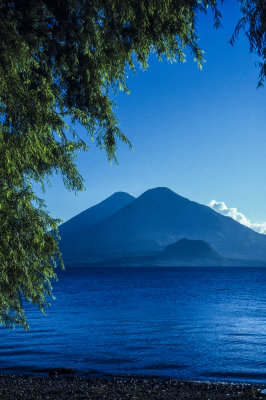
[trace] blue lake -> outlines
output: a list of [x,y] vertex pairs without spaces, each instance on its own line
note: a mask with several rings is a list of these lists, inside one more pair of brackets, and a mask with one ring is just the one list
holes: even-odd
[[54,284],[55,300],[44,317],[37,309],[28,309],[30,329],[27,333],[21,328],[10,330],[0,327],[0,373],[31,373],[41,368],[72,367],[84,375],[93,370],[103,373],[128,373],[167,376],[185,379],[262,382],[266,382],[266,269],[261,268],[76,268],[71,268],[59,273],[59,281]]

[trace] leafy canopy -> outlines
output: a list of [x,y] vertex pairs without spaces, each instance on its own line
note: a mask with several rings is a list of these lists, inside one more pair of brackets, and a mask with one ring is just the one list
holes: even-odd
[[[29,301],[44,310],[52,289],[50,281],[56,277],[54,269],[57,264],[63,266],[55,234],[58,221],[50,217],[42,201],[36,197],[32,189],[32,181],[40,182],[44,186],[46,179],[54,173],[61,174],[67,188],[76,191],[83,189],[83,181],[77,169],[75,161],[78,151],[87,150],[89,140],[95,140],[98,146],[106,151],[109,160],[115,160],[116,144],[118,139],[130,146],[130,142],[121,131],[114,113],[111,95],[119,90],[128,91],[126,81],[128,68],[134,71],[137,64],[146,69],[149,54],[154,51],[160,60],[164,55],[171,61],[185,61],[185,49],[189,49],[200,67],[203,60],[203,51],[199,48],[196,27],[197,18],[202,13],[206,13],[208,7],[213,11],[215,27],[219,25],[221,17],[215,0],[14,0],[1,0],[0,5],[0,217],[0,322],[9,326],[19,324],[28,327],[23,305]],[[260,83],[265,77],[265,2],[261,0],[247,1],[242,0],[243,17],[236,28],[232,42],[241,28],[249,38],[251,51],[256,52],[262,57]],[[88,140],[82,140],[72,128],[77,123],[84,127],[88,135]]]

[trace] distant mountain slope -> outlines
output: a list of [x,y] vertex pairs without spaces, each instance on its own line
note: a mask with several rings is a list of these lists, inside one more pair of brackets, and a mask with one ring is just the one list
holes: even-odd
[[213,250],[211,246],[207,242],[200,240],[190,240],[185,238],[167,246],[163,251],[160,256],[160,258],[169,259],[191,260],[203,258],[220,258],[219,254]]
[[266,264],[262,262],[254,260],[229,258],[223,257],[215,251],[213,249],[207,242],[200,240],[191,240],[184,238],[174,243],[169,245],[158,255],[153,258],[153,265],[168,266],[231,266],[245,266],[252,267],[265,266]]
[[92,226],[96,224],[105,219],[119,210],[131,202],[135,199],[132,195],[124,192],[117,192],[112,195],[103,201],[96,205],[89,208],[65,222],[59,228],[59,232],[61,237],[60,246],[61,251],[65,252],[65,248],[75,246],[75,241],[82,237],[85,231],[86,231]]
[[79,234],[78,230],[73,243],[65,249],[64,256],[71,259],[93,257],[98,258],[111,255],[117,256],[124,255],[143,255],[162,250],[166,246],[183,238],[206,241],[222,256],[231,258],[266,259],[266,237],[240,224],[234,220],[217,213],[208,207],[189,200],[180,196],[166,188],[155,188],[147,191],[112,215]]

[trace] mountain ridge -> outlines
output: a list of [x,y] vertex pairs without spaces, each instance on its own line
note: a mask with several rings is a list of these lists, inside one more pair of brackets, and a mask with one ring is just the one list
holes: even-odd
[[71,242],[75,233],[81,234],[88,230],[92,226],[98,223],[102,220],[113,214],[128,204],[135,199],[135,197],[125,192],[116,192],[99,203],[85,210],[74,216],[59,226],[59,233],[61,238],[61,242],[59,243],[61,250],[67,243]]
[[97,223],[83,230],[79,238],[72,240],[71,247],[67,248],[63,254],[67,258],[93,258],[97,259],[112,256],[146,255],[161,251],[168,245],[186,237],[191,240],[202,240],[210,243],[214,250],[224,257],[230,258],[255,259],[266,260],[266,237],[241,224],[229,217],[223,216],[210,208],[185,198],[164,187],[150,189],[135,199],[131,199],[125,205]]

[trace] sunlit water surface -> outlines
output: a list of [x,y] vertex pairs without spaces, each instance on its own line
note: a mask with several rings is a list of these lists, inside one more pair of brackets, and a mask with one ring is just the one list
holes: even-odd
[[266,269],[262,268],[89,268],[70,268],[59,274],[59,281],[54,286],[55,300],[44,317],[36,308],[28,310],[30,329],[27,333],[18,327],[12,331],[0,327],[0,373],[32,373],[42,368],[73,367],[84,375],[93,370],[103,373],[128,373],[167,376],[188,379],[203,379],[258,382],[266,382]]

